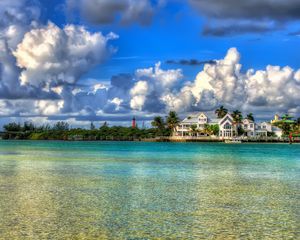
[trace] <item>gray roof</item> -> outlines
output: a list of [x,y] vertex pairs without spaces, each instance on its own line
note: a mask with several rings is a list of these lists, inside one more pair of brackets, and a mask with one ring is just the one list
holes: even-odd
[[183,120],[182,123],[198,123],[198,117],[196,116],[192,116],[194,117],[190,116],[190,118],[188,117]]
[[251,123],[253,123],[255,122],[247,118],[244,118],[243,121],[246,120],[247,120]]
[[[185,118],[181,123],[197,124],[198,122],[198,118],[199,114],[195,115],[191,115]],[[215,118],[213,119],[212,119],[208,117],[208,123],[211,124],[217,124],[219,121],[220,120]],[[207,116],[206,113],[205,115]]]
[[213,123],[218,124],[220,120],[221,119],[215,118],[211,118],[213,119],[209,119],[209,123]]

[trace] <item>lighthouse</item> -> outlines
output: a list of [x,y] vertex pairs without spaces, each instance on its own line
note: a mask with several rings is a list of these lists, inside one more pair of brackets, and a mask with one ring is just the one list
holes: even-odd
[[136,128],[136,121],[135,117],[133,117],[132,122],[132,128]]

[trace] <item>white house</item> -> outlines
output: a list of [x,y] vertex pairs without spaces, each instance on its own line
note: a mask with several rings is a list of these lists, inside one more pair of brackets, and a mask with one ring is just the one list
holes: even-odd
[[238,131],[238,127],[241,127],[244,131],[244,136],[249,138],[253,137],[268,136],[268,133],[274,132],[277,137],[281,137],[282,133],[282,130],[272,125],[268,122],[256,123],[254,121],[247,119],[243,119],[241,123],[235,123],[230,113],[228,113],[221,119],[213,119],[209,118],[207,114],[202,112],[197,114],[191,115],[185,118],[176,128],[175,136],[207,136],[207,133],[204,131],[207,124],[212,125],[219,125],[219,137],[223,139],[229,139],[237,136]]
[[255,125],[254,121],[253,121],[249,119],[243,119],[242,122],[241,126],[245,133],[244,134],[245,136],[250,137],[254,137],[255,135]]
[[270,123],[266,122],[264,122],[256,124],[255,129],[255,136],[267,136],[268,134],[268,132],[272,132],[272,125]]
[[234,123],[233,117],[228,113],[218,122],[219,126],[219,137],[220,137],[224,139],[231,138],[235,136],[236,136],[237,128],[235,124]]
[[282,131],[281,129],[277,127],[272,125],[271,123],[267,122],[264,122],[256,124],[255,129],[255,136],[268,136],[268,133],[274,133],[276,137],[279,137],[279,139],[282,135]]
[[[197,114],[191,115],[187,117],[177,126],[176,131],[176,135],[179,136],[206,136],[206,133],[204,133],[205,125],[207,124],[211,125],[213,124],[217,124],[219,123],[215,120],[209,118],[205,113],[202,112]],[[193,132],[192,128],[195,126],[196,132]]]

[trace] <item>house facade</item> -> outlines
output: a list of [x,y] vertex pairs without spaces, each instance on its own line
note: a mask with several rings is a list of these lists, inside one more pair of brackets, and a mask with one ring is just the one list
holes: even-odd
[[282,130],[272,125],[271,123],[267,122],[256,123],[249,119],[243,119],[240,123],[236,123],[231,115],[232,114],[227,113],[222,119],[215,119],[209,118],[207,114],[201,112],[201,113],[188,116],[178,125],[176,129],[175,136],[179,136],[183,137],[188,136],[197,137],[206,136],[208,135],[205,130],[207,125],[219,125],[219,137],[223,139],[230,139],[238,136],[238,128],[242,129],[243,133],[243,137],[253,138],[256,137],[267,137],[271,133],[277,137],[281,137],[282,133]]
[[233,137],[236,136],[237,132],[237,127],[234,122],[233,117],[228,113],[218,122],[219,126],[219,137],[223,138],[224,139],[228,139]]
[[268,132],[272,132],[272,125],[270,123],[266,122],[264,122],[256,124],[255,129],[255,136],[268,136]]
[[250,137],[254,137],[255,135],[255,128],[256,124],[252,120],[248,119],[243,119],[241,125],[241,126],[244,131],[244,136]]
[[205,113],[201,112],[201,113],[188,116],[176,127],[176,131],[175,135],[184,137],[185,136],[208,136],[205,132],[205,128],[208,123],[208,125],[217,124],[216,120],[212,119],[209,118]]

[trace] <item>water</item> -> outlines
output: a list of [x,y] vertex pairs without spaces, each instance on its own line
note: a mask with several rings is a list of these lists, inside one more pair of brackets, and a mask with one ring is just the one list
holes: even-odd
[[300,239],[300,145],[276,144],[237,144],[233,145],[217,143],[148,143],[116,142],[62,142],[0,141],[0,239]]

